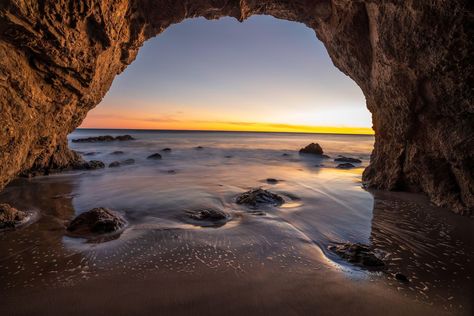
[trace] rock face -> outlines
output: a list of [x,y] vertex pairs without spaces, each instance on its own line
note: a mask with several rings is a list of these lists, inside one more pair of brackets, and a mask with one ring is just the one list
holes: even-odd
[[116,232],[120,230],[126,225],[126,221],[118,214],[106,208],[99,207],[101,208],[95,208],[89,211],[83,213],[73,219],[67,227],[67,230],[71,233],[78,236],[85,236],[110,233]]
[[265,14],[287,20],[301,22],[314,29],[318,38],[324,43],[335,66],[355,81],[365,94],[368,109],[372,112],[376,139],[370,165],[364,172],[363,178],[366,186],[389,190],[425,191],[436,204],[460,213],[469,213],[474,207],[474,114],[473,93],[470,85],[474,71],[470,56],[473,49],[472,32],[468,27],[473,21],[468,0],[411,1],[283,0],[223,0],[207,1],[95,0],[83,1],[47,0],[41,1],[5,0],[0,3],[0,145],[0,188],[17,175],[31,170],[62,169],[78,157],[67,148],[66,135],[79,126],[86,114],[100,102],[116,76],[132,62],[144,41],[161,33],[170,25],[192,17],[218,18],[228,16],[243,20],[254,14]]
[[27,214],[14,208],[7,204],[3,203],[4,204],[0,204],[0,230],[7,228],[14,228],[19,225],[24,221],[27,216]]

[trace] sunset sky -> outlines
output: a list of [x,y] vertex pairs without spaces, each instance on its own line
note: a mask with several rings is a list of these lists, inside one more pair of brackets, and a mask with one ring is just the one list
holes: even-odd
[[352,80],[334,67],[322,43],[316,38],[314,31],[301,24],[279,20],[265,16],[258,16],[241,23],[229,18],[213,21],[198,19],[188,20],[169,28],[161,35],[145,43],[137,58],[121,75],[117,76],[109,92],[100,104],[90,112],[81,127],[86,128],[107,128],[266,131],[358,133],[371,133],[371,119],[361,90]]

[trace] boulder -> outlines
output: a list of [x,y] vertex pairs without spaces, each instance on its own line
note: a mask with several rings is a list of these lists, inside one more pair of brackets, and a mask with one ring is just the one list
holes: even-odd
[[379,268],[385,265],[383,261],[377,257],[370,247],[359,243],[347,243],[343,244],[339,244],[331,245],[327,248],[349,263],[362,267],[367,268]]
[[355,166],[353,164],[349,163],[340,163],[342,164],[338,164],[336,167],[336,168],[343,169],[348,169],[355,168]]
[[157,153],[155,153],[153,154],[148,156],[147,159],[157,160],[162,159],[162,158],[161,154]]
[[186,211],[187,216],[195,220],[219,221],[227,219],[229,215],[223,211],[214,209],[202,209],[200,210]]
[[115,152],[111,152],[110,155],[121,155],[125,153],[122,151],[113,151]]
[[111,168],[118,167],[122,164],[118,161],[113,161],[115,162],[110,163],[108,167]]
[[355,163],[361,163],[362,161],[360,159],[348,157],[342,156],[339,157],[333,160],[336,162]]
[[274,178],[267,178],[266,181],[268,184],[276,184],[280,181]]
[[101,161],[95,160],[91,160],[91,161],[80,163],[74,166],[73,165],[73,169],[78,170],[93,170],[98,169],[105,168],[105,164]]
[[135,164],[135,160],[133,159],[127,159],[123,161],[122,160],[121,164],[126,165],[130,165]]
[[115,140],[122,141],[126,141],[135,140],[135,138],[134,138],[130,135],[120,135],[122,136],[117,136],[116,135]]
[[114,137],[110,135],[103,135],[105,136],[89,137],[85,138],[73,139],[72,142],[77,143],[87,143],[104,142],[119,141],[123,141],[134,140],[133,136],[127,135],[123,135],[115,137]]
[[321,146],[319,144],[315,143],[311,143],[305,147],[301,149],[300,149],[299,153],[302,154],[310,154],[319,155],[323,155],[323,150]]
[[117,232],[124,228],[126,224],[125,219],[117,213],[107,208],[99,207],[100,208],[95,208],[81,214],[74,218],[67,227],[67,231],[75,235],[82,236],[105,234]]
[[259,188],[255,188],[241,194],[237,196],[236,201],[237,204],[241,204],[249,206],[254,208],[258,208],[259,206],[266,205],[279,206],[284,203],[284,199],[280,196],[276,194],[266,190]]
[[19,210],[5,203],[1,203],[3,204],[0,204],[0,229],[9,228],[14,228],[21,224],[27,217],[27,213]]
[[170,152],[173,150],[170,148],[165,148],[160,151],[164,152]]

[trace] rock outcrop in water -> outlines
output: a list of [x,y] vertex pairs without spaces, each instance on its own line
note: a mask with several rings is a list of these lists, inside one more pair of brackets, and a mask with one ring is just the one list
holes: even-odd
[[299,153],[302,154],[308,154],[323,155],[323,150],[321,146],[319,144],[315,143],[312,143],[299,150]]
[[126,225],[126,221],[117,213],[106,208],[101,207],[99,208],[95,208],[89,211],[83,213],[74,218],[67,227],[68,232],[76,236],[82,236],[86,237],[101,234],[113,233],[121,230]]
[[241,204],[246,205],[253,208],[257,208],[264,205],[278,206],[282,205],[285,201],[282,197],[276,194],[266,190],[259,188],[255,188],[257,189],[252,189],[237,196],[236,201],[237,204]]
[[228,16],[243,20],[255,14],[266,14],[282,19],[300,22],[315,30],[317,37],[324,43],[335,66],[351,78],[361,87],[372,115],[376,139],[370,165],[362,177],[367,186],[387,190],[425,191],[436,204],[460,213],[469,213],[474,207],[474,108],[471,84],[474,71],[470,56],[474,50],[470,25],[474,24],[468,0],[412,1],[281,0],[243,1],[216,0],[208,1],[91,0],[85,1],[45,0],[41,1],[5,0],[0,3],[0,147],[0,188],[17,175],[31,170],[64,169],[77,159],[67,146],[66,135],[81,124],[87,113],[101,101],[116,75],[120,73],[133,61],[144,42],[162,32],[169,26],[187,18],[200,17],[211,19]]
[[87,143],[104,142],[121,141],[125,141],[134,140],[133,136],[127,135],[123,135],[114,137],[109,135],[92,137],[85,138],[73,139],[72,142],[77,143]]
[[162,159],[162,158],[161,154],[157,153],[155,153],[150,155],[146,158],[148,159],[153,160],[158,160]]
[[358,243],[347,243],[345,244],[331,245],[327,248],[335,253],[343,259],[347,261],[352,264],[362,267],[367,268],[380,268],[385,265],[383,261],[377,257],[373,250],[371,250],[368,246]]
[[14,228],[22,224],[27,217],[27,213],[14,208],[8,204],[3,203],[1,204],[0,205],[0,230],[2,230],[8,228]]
[[336,162],[353,163],[359,163],[363,162],[359,159],[350,157],[341,156],[333,160]]

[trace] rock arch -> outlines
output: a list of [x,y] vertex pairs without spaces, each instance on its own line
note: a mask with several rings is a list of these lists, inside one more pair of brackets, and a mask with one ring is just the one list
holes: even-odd
[[79,157],[67,147],[66,135],[79,126],[89,110],[100,102],[117,74],[123,71],[133,60],[144,41],[160,33],[170,25],[192,17],[205,17],[211,19],[228,16],[243,20],[254,14],[267,14],[277,18],[300,22],[315,30],[317,36],[325,45],[336,67],[349,76],[360,86],[367,99],[367,106],[373,116],[376,141],[370,164],[362,176],[368,186],[388,190],[413,190],[427,193],[432,201],[460,213],[471,213],[474,206],[474,108],[472,101],[473,65],[468,59],[473,50],[472,30],[467,27],[473,20],[468,1],[456,0],[421,1],[281,0],[58,0],[2,0],[0,6],[0,188],[4,187],[13,177],[31,168],[45,170],[62,168]]

